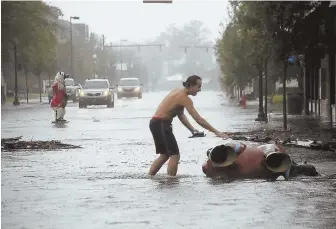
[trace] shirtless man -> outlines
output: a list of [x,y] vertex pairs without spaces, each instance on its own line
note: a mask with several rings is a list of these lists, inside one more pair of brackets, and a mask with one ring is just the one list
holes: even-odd
[[219,131],[213,127],[203,118],[199,114],[194,107],[192,101],[189,97],[189,95],[195,96],[201,91],[202,79],[196,75],[191,75],[183,84],[183,88],[176,89],[169,93],[163,100],[159,106],[150,122],[149,126],[154,139],[156,152],[160,156],[152,163],[148,175],[155,175],[166,161],[169,160],[167,170],[167,174],[171,176],[175,176],[177,172],[179,159],[180,158],[178,145],[172,130],[172,119],[177,116],[184,126],[194,133],[198,132],[189,122],[184,113],[184,107],[188,112],[199,125],[215,134],[219,137],[226,138],[230,138],[226,134]]

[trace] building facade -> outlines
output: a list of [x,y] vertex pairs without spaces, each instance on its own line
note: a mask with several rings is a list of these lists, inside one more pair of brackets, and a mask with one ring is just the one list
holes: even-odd
[[[319,46],[319,50],[315,47],[310,47],[304,56],[306,61],[304,76],[304,113],[307,115],[311,114],[319,116],[326,121],[333,123],[336,123],[336,6],[330,5],[329,9],[323,15],[324,19],[324,23],[314,27],[312,25],[312,32],[322,34],[324,40],[322,52]],[[307,24],[315,18],[312,12],[311,19],[307,17]]]

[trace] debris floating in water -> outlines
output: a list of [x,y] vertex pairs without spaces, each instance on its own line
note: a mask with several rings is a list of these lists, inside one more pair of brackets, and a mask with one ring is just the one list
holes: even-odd
[[26,150],[50,150],[65,149],[69,149],[82,148],[79,146],[62,143],[59,141],[52,140],[50,141],[32,141],[34,140],[28,141],[21,141],[22,137],[23,136],[18,136],[20,137],[8,138],[2,138],[1,141],[1,150],[5,151]]
[[[272,132],[262,132],[253,131],[249,132],[237,132],[227,133],[232,140],[244,141],[248,141],[262,143],[276,143],[280,144],[284,146],[288,146],[302,148],[307,148],[311,149],[327,151],[336,152],[336,141],[332,140],[326,141],[328,140],[321,141],[313,139],[303,139],[301,140],[297,139],[293,136],[281,136],[280,132],[276,133],[276,131]],[[281,138],[285,140],[281,140]]]

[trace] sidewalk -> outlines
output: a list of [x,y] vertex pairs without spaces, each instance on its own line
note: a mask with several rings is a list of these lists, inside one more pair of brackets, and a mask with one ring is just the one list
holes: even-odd
[[25,98],[19,98],[20,105],[16,106],[14,106],[12,101],[9,101],[4,104],[1,105],[1,109],[11,109],[24,108],[35,107],[41,105],[49,105],[48,99],[49,98],[44,96],[43,98],[42,96],[42,102],[40,102],[40,98],[36,98],[30,99],[28,100],[28,104]]
[[[302,115],[291,115],[287,114],[287,131],[283,131],[283,115],[282,104],[272,104],[268,103],[268,114],[267,112],[268,123],[255,121],[252,125],[258,123],[259,124],[251,128],[253,133],[254,132],[265,135],[267,133],[271,135],[276,135],[282,138],[286,138],[291,137],[294,139],[298,138],[299,139],[324,140],[331,140],[336,139],[336,124],[333,125],[326,121],[322,118],[313,114],[308,116]],[[247,110],[253,115],[257,118],[258,112],[259,102],[254,100],[252,101],[247,101]],[[242,109],[240,106],[238,109]]]

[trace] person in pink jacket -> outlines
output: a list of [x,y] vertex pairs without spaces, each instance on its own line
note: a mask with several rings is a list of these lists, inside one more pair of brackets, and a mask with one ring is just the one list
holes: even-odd
[[56,122],[57,121],[65,121],[64,118],[66,112],[65,109],[67,102],[67,97],[66,90],[64,82],[64,72],[58,72],[55,77],[55,80],[53,86],[52,84],[53,97],[51,103],[51,108],[53,109]]

